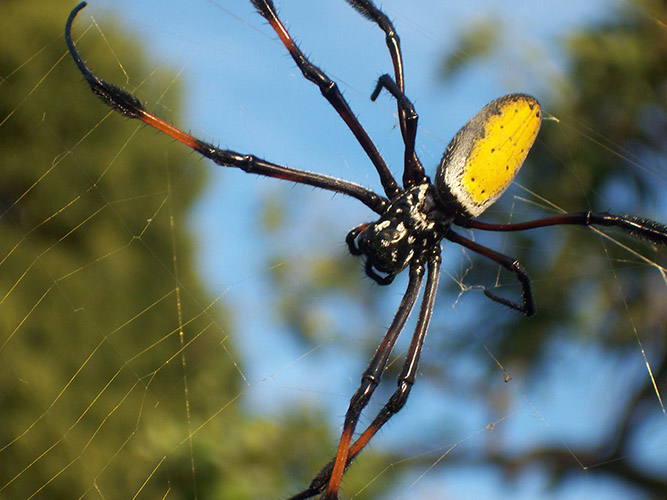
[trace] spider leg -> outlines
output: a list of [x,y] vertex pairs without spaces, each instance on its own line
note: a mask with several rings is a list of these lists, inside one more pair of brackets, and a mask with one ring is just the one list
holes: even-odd
[[[361,434],[349,449],[345,470],[386,422],[402,409],[407,400],[416,378],[419,359],[422,351],[424,341],[432,315],[435,297],[439,280],[441,261],[440,253],[436,253],[433,257],[428,259],[427,278],[418,319],[402,369],[397,379],[398,387],[372,422]],[[335,485],[333,493],[331,479],[336,458],[323,467],[308,488],[299,494],[290,498],[290,500],[302,500],[314,496],[323,491],[328,483],[327,498],[335,498],[339,485]]]
[[394,70],[395,79],[402,92],[404,89],[404,81],[402,55],[400,45],[400,39],[390,19],[379,9],[375,6],[371,0],[346,0],[349,4],[365,17],[378,25],[385,33],[386,44],[390,53]]
[[352,111],[335,82],[330,79],[322,70],[310,62],[296,44],[279,18],[272,0],[251,0],[258,11],[270,24],[276,32],[303,74],[305,78],[317,85],[323,95],[347,125],[374,165],[378,173],[385,192],[390,199],[394,199],[401,191],[382,156]]
[[[365,17],[378,25],[385,33],[386,44],[390,53],[394,70],[394,76],[396,84],[402,94],[405,89],[402,56],[400,45],[400,39],[390,19],[379,9],[374,4],[371,0],[347,0],[353,7]],[[419,182],[419,179],[424,179],[424,170],[416,155],[412,155],[409,162],[406,162],[406,170],[404,173],[404,187],[411,183],[406,183],[406,180]],[[410,134],[407,121],[409,116],[406,109],[402,107],[399,101],[398,108],[399,123],[406,147]],[[409,173],[407,170],[408,163],[410,166]],[[406,158],[409,156],[406,151]]]
[[453,222],[462,227],[493,231],[517,231],[557,225],[572,225],[616,227],[636,238],[642,239],[661,246],[667,246],[667,226],[647,218],[630,215],[616,215],[605,212],[599,213],[588,211],[582,211],[547,217],[521,223],[503,224],[493,224],[459,217]]
[[441,263],[440,248],[438,252],[428,259],[427,278],[419,315],[409,348],[400,374],[397,380],[398,388],[372,422],[350,448],[349,459],[350,461],[359,453],[386,422],[402,409],[409,395],[412,386],[415,382],[419,360],[422,350],[425,337],[432,317],[435,298],[439,281]]
[[136,118],[175,139],[222,166],[239,168],[249,173],[296,182],[348,195],[359,200],[377,213],[382,214],[388,202],[385,198],[360,185],[330,176],[284,166],[261,159],[253,155],[238,153],[234,151],[221,149],[198,139],[147,111],[138,98],[123,89],[96,76],[83,61],[75,46],[71,36],[71,27],[76,14],[87,5],[82,1],[70,14],[66,24],[65,37],[70,52],[77,66],[94,93],[104,102],[118,112],[129,118]]
[[[325,497],[329,500],[337,499],[337,491],[349,461],[349,453],[353,434],[361,413],[368,403],[375,389],[379,384],[396,341],[401,333],[417,299],[423,281],[424,271],[424,262],[413,262],[410,268],[408,285],[395,315],[383,339],[362,376],[360,385],[352,397],[347,410],[336,456],[330,469],[330,473],[324,481],[329,480],[329,486]],[[305,491],[295,496],[291,500],[307,498],[317,493],[312,491],[312,486]],[[321,481],[321,472],[312,483]]]
[[[401,96],[405,91],[402,56],[400,45],[400,39],[390,19],[369,0],[347,0],[357,11],[380,27],[385,33],[386,44],[390,53],[394,70],[395,83]],[[415,117],[415,131],[411,133],[409,124],[410,110],[397,101],[399,122],[406,149],[405,155],[406,159],[403,177],[404,187],[418,183],[425,178],[424,169],[414,151],[414,135],[416,131],[416,113]],[[391,93],[400,101],[396,94]],[[413,145],[409,146],[410,141]]]
[[531,282],[524,268],[517,260],[479,244],[460,235],[449,229],[445,234],[445,238],[494,261],[515,274],[521,285],[522,289],[522,303],[520,304],[495,294],[490,291],[485,287],[483,289],[485,295],[492,300],[511,308],[521,312],[527,316],[532,316],[536,311],[533,296],[531,290]]
[[417,130],[418,116],[411,101],[403,92],[398,85],[389,75],[386,74],[379,77],[377,84],[371,96],[371,100],[375,101],[383,87],[395,98],[403,120],[403,137],[405,146],[404,157],[404,164],[403,183],[406,188],[422,182],[427,178],[423,167],[415,152],[415,142]]

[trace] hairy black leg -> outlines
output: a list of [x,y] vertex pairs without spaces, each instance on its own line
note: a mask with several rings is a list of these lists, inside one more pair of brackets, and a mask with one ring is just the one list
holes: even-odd
[[[371,0],[347,0],[353,7],[365,17],[378,25],[385,33],[386,44],[390,53],[394,70],[394,80],[402,95],[405,90],[402,56],[400,45],[400,39],[391,21],[381,10],[377,8]],[[423,167],[412,147],[408,145],[410,134],[408,123],[409,112],[398,102],[398,110],[399,122],[404,142],[406,146],[406,158],[408,158],[408,149],[410,149],[410,159],[404,163],[403,183],[405,188],[423,181],[425,175]],[[411,140],[414,144],[414,135]]]
[[406,188],[423,182],[426,178],[424,169],[415,152],[415,144],[418,121],[418,116],[411,101],[405,95],[396,83],[388,74],[380,76],[370,99],[375,101],[383,87],[396,99],[398,107],[402,112],[405,130],[403,135],[405,147],[404,154],[404,164],[403,183]]
[[532,293],[530,280],[524,268],[517,260],[479,244],[460,235],[449,229],[444,236],[448,240],[461,245],[497,263],[515,274],[521,285],[522,289],[522,304],[518,303],[497,295],[491,292],[485,287],[483,289],[485,295],[489,298],[501,304],[521,312],[527,316],[532,316],[536,311]]
[[400,45],[400,39],[390,19],[369,0],[347,0],[349,4],[365,17],[378,25],[385,33],[385,40],[391,57],[394,70],[395,80],[402,92],[404,89],[404,81],[402,55]]
[[667,226],[663,224],[650,219],[631,215],[617,215],[605,212],[599,213],[588,211],[561,214],[520,223],[504,224],[493,224],[465,218],[457,217],[454,222],[457,226],[490,231],[517,231],[559,225],[603,226],[619,228],[635,238],[642,239],[661,246],[667,246]]

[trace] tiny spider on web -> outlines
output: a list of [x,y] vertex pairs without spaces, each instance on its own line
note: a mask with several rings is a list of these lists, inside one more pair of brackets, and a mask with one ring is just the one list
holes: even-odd
[[[662,246],[667,246],[667,226],[643,217],[586,211],[568,213],[512,224],[492,224],[476,220],[510,185],[524,161],[538,133],[542,118],[542,109],[534,97],[518,93],[506,95],[490,102],[461,128],[447,147],[436,171],[434,183],[428,177],[415,151],[418,116],[411,101],[404,93],[403,64],[399,38],[391,21],[371,0],[346,0],[360,13],[383,31],[393,65],[393,73],[380,76],[371,97],[374,101],[384,89],[396,100],[399,123],[404,145],[404,161],[401,185],[396,181],[388,166],[334,82],[302,53],[279,18],[272,0],[251,0],[256,9],[271,25],[305,77],[316,85],[356,138],[378,173],[385,194],[378,194],[358,184],[326,175],[292,168],[246,154],[219,148],[196,138],[147,111],[138,99],[126,91],[95,76],[79,56],[71,36],[72,21],[87,2],[82,2],[72,11],[67,21],[65,35],[69,50],[77,66],[94,93],[109,106],[128,118],[136,118],[179,141],[221,166],[239,168],[246,172],[312,186],[356,198],[379,215],[377,220],[360,224],[349,231],[345,240],[351,254],[363,257],[365,274],[380,285],[388,285],[406,268],[409,275],[407,287],[393,319],[361,378],[361,382],[349,404],[335,457],[324,466],[305,490],[293,496],[292,500],[309,498],[322,493],[326,500],[336,499],[345,470],[386,422],[403,408],[415,381],[420,355],[433,311],[440,272],[442,241],[448,240],[491,260],[515,275],[521,286],[520,299],[510,299],[483,288],[484,294],[491,300],[529,316],[536,313],[530,279],[519,261],[458,234],[453,227],[494,231],[520,231],[558,225],[605,226],[618,228],[631,236]],[[417,302],[422,286],[424,291],[410,345],[397,381],[398,387],[372,421],[359,435],[355,431],[361,414],[379,383],[393,348]]]

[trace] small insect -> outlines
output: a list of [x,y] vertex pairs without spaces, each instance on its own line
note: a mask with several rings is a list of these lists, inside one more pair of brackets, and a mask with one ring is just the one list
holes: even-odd
[[[667,246],[667,226],[642,217],[585,211],[568,213],[513,224],[492,224],[476,220],[510,185],[524,161],[539,131],[543,114],[537,99],[524,94],[510,94],[492,101],[465,124],[448,145],[437,169],[434,183],[429,179],[415,151],[418,116],[410,100],[404,93],[403,64],[399,38],[391,21],[371,0],[346,0],[362,15],[382,29],[393,64],[393,76],[386,74],[379,78],[370,99],[375,100],[384,89],[397,101],[398,118],[404,144],[404,161],[401,186],[397,183],[380,153],[352,111],[336,84],[301,52],[278,16],[272,0],[251,0],[256,9],[271,25],[305,77],[316,85],[356,138],[377,171],[384,191],[384,196],[352,182],[321,174],[292,168],[247,154],[221,149],[188,134],[147,111],[138,99],[126,91],[94,75],[77,52],[71,36],[72,21],[87,2],[82,2],[72,11],[66,23],[65,38],[73,59],[94,93],[108,105],[126,117],[138,119],[175,139],[222,166],[239,168],[246,172],[312,186],[346,195],[358,200],[378,214],[376,221],[362,223],[348,231],[346,242],[352,255],[363,257],[366,275],[382,286],[390,284],[399,273],[408,268],[409,280],[396,314],[362,376],[360,385],[350,401],[335,457],[323,467],[306,489],[291,500],[310,498],[323,492],[326,500],[336,500],[344,471],[385,423],[405,406],[416,377],[420,355],[433,310],[441,266],[441,245],[443,240],[454,242],[493,261],[515,275],[521,286],[520,300],[506,298],[483,288],[484,294],[491,300],[529,316],[535,313],[530,278],[517,260],[475,242],[457,233],[453,226],[490,231],[519,231],[557,225],[610,226],[656,245]],[[397,381],[398,387],[371,423],[354,438],[358,421],[380,381],[395,343],[416,303],[422,285],[424,290],[412,339]]]

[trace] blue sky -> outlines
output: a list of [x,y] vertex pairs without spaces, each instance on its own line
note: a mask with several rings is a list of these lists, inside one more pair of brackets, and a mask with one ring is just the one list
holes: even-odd
[[[374,170],[350,134],[313,85],[303,79],[270,28],[246,0],[218,1],[168,1],[92,0],[79,17],[92,16],[102,26],[111,18],[142,37],[154,68],[179,71],[179,81],[186,88],[186,110],[179,124],[199,137],[242,153],[250,152],[279,163],[339,176],[375,189],[379,187]],[[388,0],[381,5],[394,22],[402,39],[406,76],[406,91],[420,115],[419,154],[431,175],[450,138],[472,115],[491,99],[513,91],[534,94],[549,112],[549,86],[556,84],[564,62],[557,44],[560,37],[615,10],[624,3],[616,0],[508,1],[422,1]],[[346,230],[369,217],[369,211],[359,203],[308,188],[276,186],[276,182],[210,166],[210,182],[191,219],[200,243],[199,264],[211,290],[248,317],[236,321],[245,371],[250,382],[248,404],[256,411],[268,414],[303,396],[300,391],[319,395],[335,419],[342,415],[360,374],[359,361],[337,351],[331,359],[299,360],[298,370],[284,369],[302,355],[290,342],[288,335],[273,325],[272,318],[256,313],[269,309],[266,285],[262,278],[271,248],[263,248],[257,224],[260,199],[280,188],[294,197],[295,219],[307,234],[297,235],[303,254],[340,249]],[[341,0],[278,1],[281,16],[305,53],[339,83],[351,105],[391,166],[401,165],[402,147],[394,115],[394,103],[384,95],[374,104],[368,98],[378,76],[391,69],[382,33]],[[465,71],[447,84],[437,80],[437,62],[451,53],[460,30],[491,14],[503,27],[502,57]],[[462,490],[450,490],[458,498],[504,498],[492,480],[465,482],[461,473]],[[557,395],[531,394],[547,414],[559,402]],[[539,473],[524,480],[523,498],[533,498],[540,481]],[[339,217],[325,228],[315,227],[320,215],[335,210]],[[597,498],[621,498],[595,484]],[[518,428],[532,425],[518,416],[511,421]],[[564,347],[561,355],[566,361],[578,355]],[[562,419],[562,425],[572,427],[581,419]],[[543,437],[547,433],[539,426],[532,429]],[[413,407],[422,409],[425,402],[416,400]],[[141,96],[149,107],[153,101]]]

